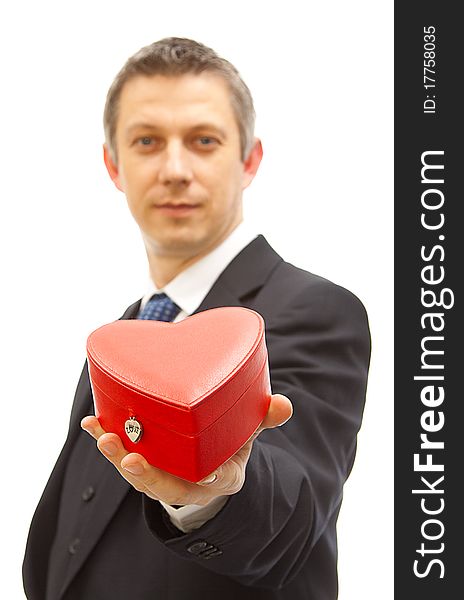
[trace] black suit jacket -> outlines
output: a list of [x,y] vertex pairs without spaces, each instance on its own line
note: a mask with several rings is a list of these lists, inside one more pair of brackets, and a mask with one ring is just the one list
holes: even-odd
[[[253,446],[242,491],[230,497],[221,511],[199,529],[185,535],[174,527],[159,503],[132,489],[96,449],[94,441],[80,429],[80,419],[91,412],[91,393],[86,366],[81,376],[73,405],[68,436],[34,516],[29,535],[23,569],[25,591],[29,600],[136,600],[245,599],[334,600],[337,595],[337,564],[336,523],[342,497],[342,487],[352,467],[364,404],[370,345],[367,317],[361,302],[347,290],[287,263],[259,235],[226,267],[197,311],[220,306],[246,306],[258,311],[265,318],[272,390],[289,396],[294,406],[294,416],[283,427],[263,432]],[[128,308],[122,318],[136,318],[140,301]]]

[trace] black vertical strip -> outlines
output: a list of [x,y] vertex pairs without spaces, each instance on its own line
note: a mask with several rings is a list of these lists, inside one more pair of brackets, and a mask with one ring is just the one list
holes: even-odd
[[463,597],[464,561],[463,553],[464,529],[464,430],[462,380],[464,376],[463,328],[463,297],[464,197],[461,181],[464,165],[463,147],[464,143],[462,86],[464,26],[458,15],[459,3],[414,1],[395,3],[395,599],[451,599]]

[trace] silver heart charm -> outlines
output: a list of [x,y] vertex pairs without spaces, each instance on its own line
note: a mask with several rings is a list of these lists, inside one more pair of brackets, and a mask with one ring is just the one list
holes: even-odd
[[135,417],[130,417],[125,423],[125,432],[128,437],[133,443],[137,443],[140,439],[142,435],[143,431],[142,424],[135,419]]

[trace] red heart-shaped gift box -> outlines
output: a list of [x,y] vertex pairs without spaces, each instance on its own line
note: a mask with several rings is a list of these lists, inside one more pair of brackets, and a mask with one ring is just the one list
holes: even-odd
[[122,320],[100,327],[89,336],[87,343],[88,364],[96,412],[103,428],[120,436],[127,450],[142,454],[150,464],[192,482],[200,481],[239,450],[257,428],[267,413],[271,395],[263,319],[257,312],[241,307],[222,307],[197,313],[177,323],[140,320]]

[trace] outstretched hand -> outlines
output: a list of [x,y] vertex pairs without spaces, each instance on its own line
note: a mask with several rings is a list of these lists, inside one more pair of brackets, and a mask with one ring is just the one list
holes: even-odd
[[286,396],[279,394],[273,394],[271,398],[269,409],[263,421],[257,430],[237,453],[200,482],[192,483],[170,474],[149,464],[143,456],[137,453],[127,453],[119,436],[113,433],[105,432],[95,416],[87,416],[81,422],[81,427],[96,440],[98,449],[114,466],[124,478],[137,490],[144,493],[152,499],[159,500],[171,505],[184,505],[188,504],[205,505],[218,496],[231,495],[237,493],[243,485],[245,478],[245,470],[251,451],[253,442],[263,430],[276,427],[285,423],[292,415],[293,408],[290,401]]

